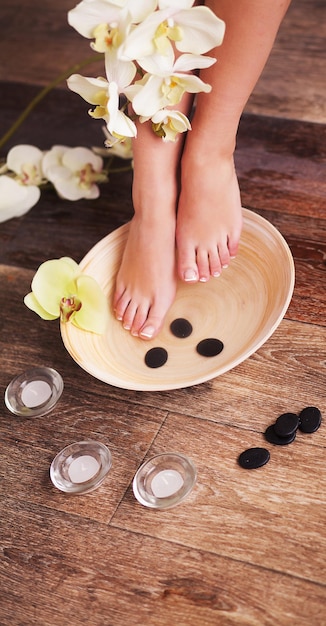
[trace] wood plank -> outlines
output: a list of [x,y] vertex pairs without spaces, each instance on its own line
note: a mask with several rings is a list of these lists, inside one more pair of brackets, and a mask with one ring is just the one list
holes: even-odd
[[238,454],[250,447],[260,446],[264,442],[255,433],[245,432],[236,427],[223,426],[203,420],[199,430],[198,420],[176,414],[170,414],[161,429],[150,451],[150,455],[171,450],[187,454],[196,464],[198,471],[198,485],[183,504],[169,511],[149,510],[145,515],[142,505],[136,507],[130,491],[116,512],[111,522],[114,526],[206,551],[277,571],[281,562],[283,572],[301,578],[326,584],[325,568],[326,540],[324,531],[326,520],[326,507],[323,495],[326,486],[323,474],[325,451],[323,446],[310,447],[301,437],[290,446],[267,446],[271,451],[271,461],[265,466],[255,471],[244,470],[237,465]]
[[[324,69],[325,61],[325,33],[324,4],[322,0],[296,0],[291,5],[281,27],[271,54],[264,71],[247,105],[247,111],[252,113],[322,122],[326,122]],[[77,3],[67,0],[35,0],[32,7],[23,4],[18,0],[2,0],[0,11],[0,19],[3,26],[4,37],[0,40],[0,59],[6,60],[0,66],[0,79],[40,85],[46,84],[61,72],[90,54],[89,43],[67,24],[67,12]],[[101,66],[89,67],[88,75],[103,74]]]
[[[0,521],[3,550],[0,566],[1,625],[8,626],[76,626],[83,623],[98,626],[167,626],[174,624],[181,626],[237,626],[241,623],[253,626],[273,626],[278,623],[284,626],[323,626],[325,587],[302,579],[246,564],[234,559],[228,559],[205,551],[183,547],[179,542],[163,541],[108,526],[42,507],[37,507],[8,498],[3,503],[3,512]],[[169,512],[162,523],[166,533],[172,525]],[[145,527],[148,523],[148,511],[142,509]],[[30,534],[22,533],[21,528],[28,528]]]
[[[0,270],[0,287],[1,327],[0,343],[3,357],[1,377],[3,391],[14,375],[33,365],[45,364],[53,367],[61,373],[72,397],[70,405],[74,413],[81,397],[88,407],[87,394],[91,394],[92,401],[102,410],[108,398],[118,399],[146,406],[183,412],[210,419],[226,421],[262,431],[277,414],[289,410],[298,411],[310,404],[324,405],[326,331],[321,319],[318,326],[284,320],[270,339],[252,356],[233,370],[214,380],[195,387],[166,392],[136,392],[117,389],[94,379],[76,365],[63,347],[57,322],[45,322],[38,318],[23,305],[22,298],[29,290],[33,272],[11,267]],[[262,417],[268,397],[269,410],[263,422]]]

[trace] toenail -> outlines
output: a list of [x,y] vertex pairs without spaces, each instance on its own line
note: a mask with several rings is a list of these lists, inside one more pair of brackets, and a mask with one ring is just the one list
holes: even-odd
[[184,273],[184,280],[187,281],[192,281],[197,280],[197,274],[195,270],[193,269],[186,269]]
[[151,326],[145,326],[147,327],[143,328],[139,334],[139,335],[147,338],[151,338],[154,334],[155,330],[155,328]]
[[129,324],[123,324],[123,327],[124,329],[129,331],[131,327]]
[[200,277],[199,281],[204,283],[205,282],[209,281],[208,280],[208,278],[206,277]]
[[122,321],[123,317],[120,315],[116,315],[116,319],[119,321]]
[[220,272],[214,272],[213,275],[213,277],[219,277],[220,276]]
[[226,264],[222,266],[224,268],[222,269],[227,269],[228,268],[228,264]]

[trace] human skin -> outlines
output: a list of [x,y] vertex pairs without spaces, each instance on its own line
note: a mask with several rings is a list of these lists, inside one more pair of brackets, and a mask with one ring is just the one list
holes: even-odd
[[[116,316],[133,335],[145,339],[151,339],[161,331],[165,316],[175,297],[177,277],[189,283],[217,278],[237,253],[242,225],[241,199],[234,163],[237,131],[242,112],[270,54],[279,26],[291,0],[207,0],[206,5],[227,23],[223,44],[208,54],[218,59],[215,64],[200,72],[200,78],[212,86],[211,92],[198,94],[191,128],[185,139],[181,138],[175,142],[164,142],[152,132],[150,123],[138,124],[138,134],[133,143],[134,165],[133,194],[134,216],[130,225],[129,235],[117,279],[113,306]],[[188,114],[193,102],[188,93],[177,108]]]

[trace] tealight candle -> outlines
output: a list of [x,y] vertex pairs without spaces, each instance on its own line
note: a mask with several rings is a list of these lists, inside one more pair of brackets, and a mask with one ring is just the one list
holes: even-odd
[[177,492],[183,485],[184,483],[183,477],[181,475],[177,470],[171,469],[165,469],[157,473],[153,478],[151,482],[151,489],[155,497],[160,498],[165,498],[170,496]]
[[100,468],[100,464],[93,456],[89,455],[81,455],[73,460],[70,464],[68,470],[69,477],[72,483],[82,483],[87,481],[95,477],[98,472]]
[[43,404],[49,400],[52,394],[52,390],[50,385],[46,381],[42,380],[32,380],[26,384],[23,388],[21,392],[21,398],[22,402],[26,407],[31,408],[37,407]]

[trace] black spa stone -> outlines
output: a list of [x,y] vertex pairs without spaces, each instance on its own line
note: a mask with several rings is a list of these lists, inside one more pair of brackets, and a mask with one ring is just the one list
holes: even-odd
[[305,433],[312,433],[316,431],[320,426],[322,417],[321,412],[318,408],[313,406],[310,406],[305,408],[300,412],[299,417],[299,430]]
[[277,419],[274,425],[274,429],[276,434],[281,437],[288,437],[295,433],[299,425],[299,418],[296,414],[289,412],[280,415]]
[[295,440],[296,435],[296,431],[294,431],[291,435],[285,436],[279,436],[276,432],[273,424],[266,429],[266,430],[264,434],[265,439],[270,443],[276,445],[287,445],[291,443]]
[[217,355],[223,350],[224,346],[223,342],[215,338],[207,338],[199,342],[196,347],[197,352],[202,356],[208,357],[212,357]]
[[153,368],[158,368],[164,365],[168,358],[168,353],[164,348],[160,347],[155,347],[147,351],[145,358],[145,362],[148,367]]
[[264,466],[268,462],[270,458],[270,454],[268,450],[264,448],[258,447],[254,447],[248,449],[241,453],[238,458],[238,462],[241,467],[245,469],[255,469]]
[[170,329],[173,335],[179,338],[185,338],[191,335],[193,328],[190,322],[187,320],[183,318],[176,318],[170,325]]

